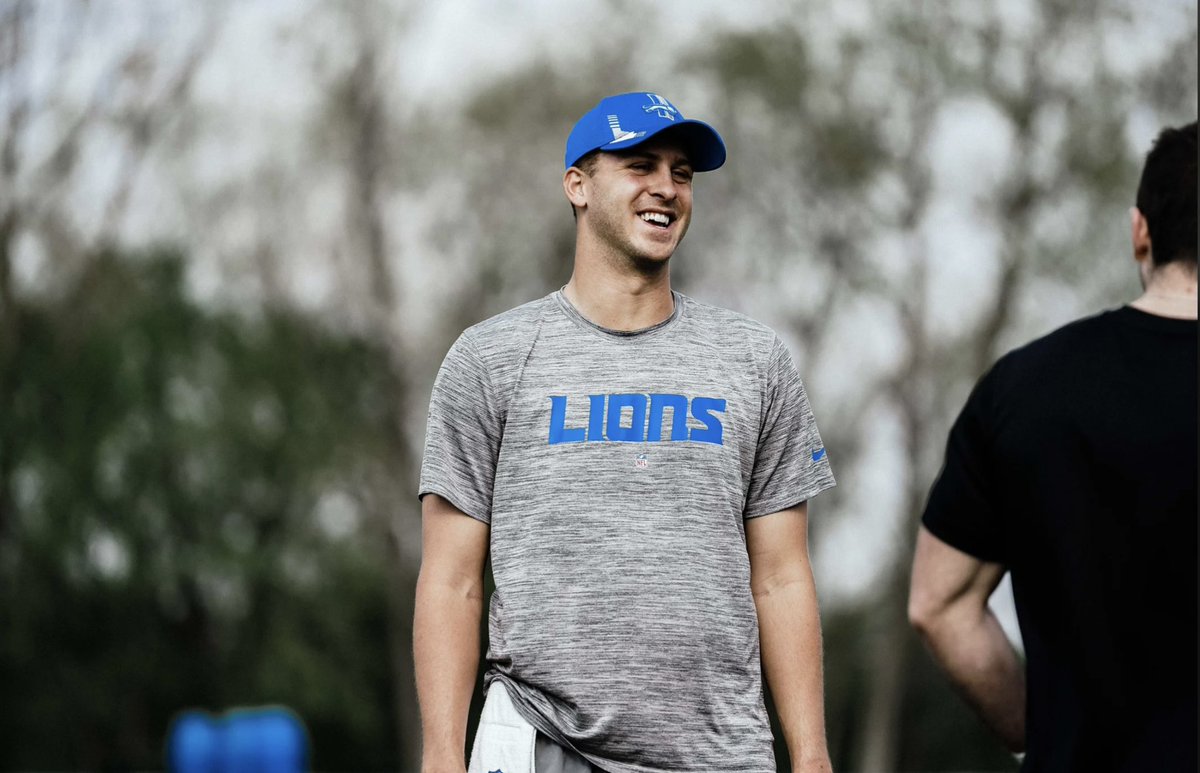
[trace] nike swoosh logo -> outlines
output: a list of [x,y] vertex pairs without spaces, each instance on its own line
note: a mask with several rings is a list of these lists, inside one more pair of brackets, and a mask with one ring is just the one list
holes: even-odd
[[825,456],[826,452],[826,448],[822,448],[812,453],[812,459],[814,462],[819,461]]

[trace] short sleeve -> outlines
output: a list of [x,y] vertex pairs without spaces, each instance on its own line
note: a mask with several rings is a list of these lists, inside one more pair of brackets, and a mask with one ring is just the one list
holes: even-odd
[[744,513],[745,518],[761,516],[796,506],[835,484],[827,453],[819,433],[804,386],[786,346],[775,338],[766,371],[763,417]]
[[432,493],[441,496],[467,515],[490,524],[492,496],[496,465],[502,434],[503,416],[492,388],[487,369],[468,333],[464,333],[453,345],[444,360],[435,381],[430,402],[419,488],[419,497]]
[[993,370],[976,386],[950,431],[944,465],[932,488],[922,520],[925,527],[943,542],[984,561],[1005,562],[1007,553],[996,503],[995,465],[993,463],[988,419]]

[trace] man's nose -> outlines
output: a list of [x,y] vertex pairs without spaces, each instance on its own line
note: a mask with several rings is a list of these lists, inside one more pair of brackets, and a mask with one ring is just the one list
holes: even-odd
[[669,166],[665,165],[659,165],[652,173],[648,182],[648,186],[651,194],[667,200],[673,200],[677,195],[677,191],[676,184]]

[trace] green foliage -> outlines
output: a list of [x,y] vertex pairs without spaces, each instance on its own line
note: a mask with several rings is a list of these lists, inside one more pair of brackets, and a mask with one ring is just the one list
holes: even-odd
[[703,63],[709,68],[722,92],[731,94],[747,92],[757,94],[781,113],[788,114],[799,110],[812,72],[807,56],[807,41],[793,30],[785,28],[771,31],[734,32],[721,35],[714,41],[710,51],[692,57],[690,61],[693,65]]
[[[844,44],[838,66],[819,65],[810,54],[809,33],[795,27],[782,26],[777,29],[722,33],[683,59],[683,69],[696,72],[714,84],[729,112],[719,122],[732,149],[743,149],[736,162],[743,166],[765,161],[773,171],[804,178],[805,184],[827,196],[858,191],[878,173],[887,156],[878,133],[878,110],[863,110],[850,99],[848,82],[865,51],[859,40]],[[769,158],[754,158],[762,145],[772,148]]]
[[390,685],[382,528],[357,499],[355,482],[363,465],[385,458],[395,426],[392,377],[384,353],[362,341],[330,334],[295,314],[272,310],[253,317],[214,312],[185,297],[181,256],[166,252],[142,256],[98,255],[71,289],[52,301],[20,303],[15,313],[16,343],[0,354],[2,371],[0,551],[0,768],[159,768],[169,719],[179,709],[274,703],[288,704],[308,722],[318,767],[387,767],[397,751]]

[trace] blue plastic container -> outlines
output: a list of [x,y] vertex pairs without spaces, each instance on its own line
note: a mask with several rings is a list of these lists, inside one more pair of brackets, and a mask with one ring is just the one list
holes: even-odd
[[167,768],[178,773],[300,773],[308,768],[308,737],[302,722],[294,713],[283,707],[235,709],[217,717],[202,711],[186,711],[175,717],[168,735],[167,752]]

